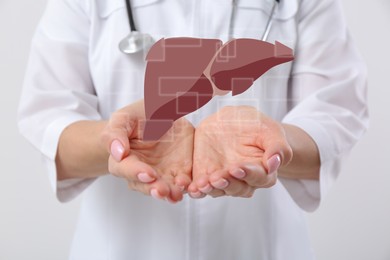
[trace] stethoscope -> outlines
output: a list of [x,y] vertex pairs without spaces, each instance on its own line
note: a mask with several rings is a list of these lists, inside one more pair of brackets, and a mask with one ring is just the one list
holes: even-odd
[[[154,41],[150,34],[146,33],[139,32],[136,28],[134,21],[131,4],[130,5],[130,0],[125,0],[130,28],[131,30],[128,36],[121,40],[119,44],[119,48],[123,53],[128,54],[133,54],[145,49],[153,45]],[[276,10],[276,6],[279,4],[280,0],[275,0],[272,7],[271,14],[268,19],[264,32],[261,38],[263,41],[267,40],[272,24],[273,17]],[[233,0],[233,9],[230,18],[230,25],[229,34],[230,40],[233,35],[233,31],[232,24],[234,23],[236,8],[236,1],[238,0]]]

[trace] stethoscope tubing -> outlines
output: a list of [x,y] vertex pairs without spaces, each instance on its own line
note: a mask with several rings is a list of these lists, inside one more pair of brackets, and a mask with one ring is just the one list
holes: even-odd
[[129,24],[131,32],[133,32],[137,31],[134,21],[133,12],[132,14],[132,9],[131,5],[130,0],[126,0],[126,7],[128,16]]
[[[129,36],[128,35],[129,39],[134,39],[134,34],[141,35],[145,35],[149,36],[148,40],[153,39],[147,34],[141,34],[138,32],[135,24],[130,0],[125,0],[128,17],[129,24],[131,32]],[[268,19],[265,29],[261,38],[262,41],[266,41],[267,39],[272,26],[273,17],[275,13],[276,9],[276,7],[280,2],[280,0],[275,0],[272,7],[271,14]],[[233,6],[232,11],[230,18],[229,33],[228,37],[231,39],[233,38],[233,27],[236,14],[236,8],[237,10],[236,4],[237,0],[233,0],[232,2]],[[133,53],[139,51],[140,48],[135,48],[135,50],[129,51],[124,50],[128,45],[126,47],[126,43],[131,42],[129,41],[125,43],[125,48],[124,46],[121,50],[126,53]],[[130,46],[136,46],[132,40],[131,43],[133,44]]]
[[[272,7],[271,14],[268,19],[265,29],[261,38],[262,41],[266,41],[270,32],[272,25],[273,17],[275,13],[277,5],[280,3],[280,0],[275,0]],[[230,18],[229,36],[229,40],[233,38],[233,26],[235,23],[234,24],[236,13],[236,8],[237,10],[236,4],[237,0],[233,0],[232,3],[233,6],[232,11]]]
[[272,26],[273,17],[275,13],[276,9],[276,7],[279,3],[279,0],[276,0],[273,5],[271,12],[271,14],[268,19],[267,23],[266,28],[261,38],[263,40],[261,41],[266,41],[267,39]]

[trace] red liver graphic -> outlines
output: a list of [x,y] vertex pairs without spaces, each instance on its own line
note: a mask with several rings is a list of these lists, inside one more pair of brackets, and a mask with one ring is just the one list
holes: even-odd
[[268,42],[252,39],[233,39],[222,46],[213,60],[210,70],[210,77],[216,87],[222,90],[231,90],[233,95],[241,94],[249,88],[253,83],[257,79],[267,71],[277,65],[293,60],[293,54],[291,49],[278,42],[274,45]]
[[146,122],[143,136],[143,140],[157,140],[169,130],[175,120],[197,110],[211,100],[214,95],[221,95],[232,91],[234,95],[240,94],[249,88],[257,78],[274,66],[293,60],[293,54],[291,49],[278,42],[274,45],[263,41],[252,39],[234,39],[223,45],[221,41],[217,39],[179,38],[162,39],[153,45],[146,58],[147,62],[145,77],[144,104],[145,104]]

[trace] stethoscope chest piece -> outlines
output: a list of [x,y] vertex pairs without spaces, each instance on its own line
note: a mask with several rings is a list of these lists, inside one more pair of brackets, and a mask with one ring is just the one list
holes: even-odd
[[154,43],[154,41],[150,34],[144,33],[139,32],[136,28],[134,21],[131,5],[130,0],[125,0],[129,23],[131,31],[130,32],[124,39],[120,41],[119,46],[119,48],[123,53],[128,54],[133,54],[139,52],[143,50],[148,50]]
[[136,53],[140,51],[149,49],[154,43],[154,40],[149,34],[143,33],[136,31],[131,31],[129,35],[122,40],[119,44],[119,48],[123,53],[127,54],[131,54]]

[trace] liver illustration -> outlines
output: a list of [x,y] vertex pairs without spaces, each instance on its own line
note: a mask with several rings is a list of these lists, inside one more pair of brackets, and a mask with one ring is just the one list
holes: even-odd
[[213,89],[211,83],[205,76],[203,72],[208,65],[218,49],[222,46],[222,41],[215,39],[179,38],[170,38],[166,39],[162,39],[153,45],[146,58],[147,64],[145,75],[145,86],[144,91],[145,113],[147,119],[143,136],[143,140],[157,140],[170,128],[175,120],[198,109],[210,101],[213,95]]
[[153,45],[146,58],[147,62],[145,77],[144,99],[146,119],[143,136],[143,140],[157,140],[167,132],[175,120],[190,113],[195,111],[210,101],[214,95],[222,95],[232,91],[233,96],[239,94],[250,88],[253,82],[271,68],[277,65],[293,60],[293,53],[291,49],[278,42],[274,44],[254,39],[233,39],[224,44],[217,39],[181,38],[167,38],[159,41]]
[[257,79],[271,68],[277,65],[293,60],[293,54],[291,49],[278,42],[274,45],[264,41],[252,39],[233,39],[222,46],[211,63],[210,72],[210,78],[219,90],[232,91],[232,95],[237,95],[242,93],[248,89],[253,83]]

